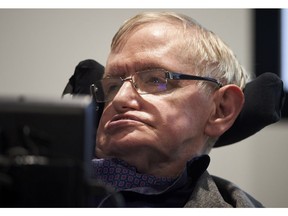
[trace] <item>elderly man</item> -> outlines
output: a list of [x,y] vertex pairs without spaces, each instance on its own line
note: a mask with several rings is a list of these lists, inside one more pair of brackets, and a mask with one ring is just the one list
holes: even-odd
[[[98,127],[96,145],[96,157],[93,161],[93,169],[95,177],[121,195],[124,199],[125,206],[132,207],[262,207],[260,203],[233,184],[225,180],[209,175],[206,170],[210,162],[208,154],[217,139],[232,126],[243,106],[244,98],[242,90],[249,79],[249,75],[238,62],[230,48],[216,35],[203,27],[187,16],[169,12],[154,12],[139,14],[124,23],[112,40],[111,49],[107,62],[103,79],[95,84],[97,102],[106,104]],[[109,195],[99,202],[99,206],[113,206],[111,201],[113,195]]]

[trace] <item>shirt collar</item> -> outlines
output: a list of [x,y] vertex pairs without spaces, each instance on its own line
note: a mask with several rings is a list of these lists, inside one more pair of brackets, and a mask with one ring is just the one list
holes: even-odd
[[203,156],[196,157],[191,160],[187,162],[186,166],[181,174],[178,178],[171,178],[159,177],[151,175],[139,173],[137,172],[136,168],[119,159],[93,159],[92,162],[93,170],[92,177],[97,179],[101,181],[105,184],[113,187],[117,191],[132,191],[137,193],[149,195],[156,194],[160,194],[164,193],[168,191],[177,189],[197,180],[207,168],[210,162],[210,157],[207,155],[201,155]]

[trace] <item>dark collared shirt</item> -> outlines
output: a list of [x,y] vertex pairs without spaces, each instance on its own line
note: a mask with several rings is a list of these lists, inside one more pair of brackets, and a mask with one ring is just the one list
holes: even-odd
[[[207,168],[210,162],[210,159],[208,155],[202,155],[204,156],[197,157],[188,162],[187,163],[185,169],[179,177],[175,179],[160,178],[144,174],[137,173],[136,169],[128,166],[120,161],[120,167],[124,168],[123,171],[117,173],[116,169],[119,168],[113,163],[112,165],[108,163],[103,168],[103,163],[99,165],[97,159],[92,161],[93,171],[93,177],[99,179],[108,186],[114,188],[115,194],[114,192],[98,200],[99,207],[114,207],[118,205],[125,207],[183,207],[188,200],[198,179]],[[138,179],[146,180],[146,184],[142,183]],[[109,169],[111,172],[109,175]],[[116,202],[122,202],[120,204]]]

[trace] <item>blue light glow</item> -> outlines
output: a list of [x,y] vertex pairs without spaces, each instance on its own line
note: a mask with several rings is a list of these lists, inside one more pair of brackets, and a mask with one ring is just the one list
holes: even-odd
[[286,91],[287,93],[288,89],[288,9],[282,9],[281,12],[281,77],[284,83],[284,88]]

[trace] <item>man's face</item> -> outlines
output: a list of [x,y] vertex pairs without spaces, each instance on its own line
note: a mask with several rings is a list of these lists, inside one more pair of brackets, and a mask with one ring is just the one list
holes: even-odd
[[[152,174],[156,173],[159,175],[176,175],[184,166],[186,162],[194,156],[202,153],[204,144],[207,139],[205,132],[205,125],[213,108],[212,101],[208,95],[201,91],[194,81],[180,81],[179,87],[172,91],[159,94],[151,94],[139,95],[130,81],[126,81],[120,89],[113,101],[107,102],[100,121],[97,133],[96,150],[97,157],[117,157],[137,167],[139,171]],[[121,49],[110,53],[106,67],[105,76],[109,75],[121,77],[127,77],[138,71],[156,68],[161,68],[182,73],[193,74],[191,67],[182,60],[181,50],[177,41],[181,39],[176,35],[175,30],[171,25],[155,23],[144,27],[135,31],[131,34],[126,42],[121,44]],[[166,167],[170,167],[169,170],[170,174],[165,173]],[[163,170],[163,174],[158,170]]]

